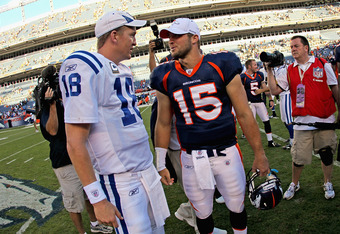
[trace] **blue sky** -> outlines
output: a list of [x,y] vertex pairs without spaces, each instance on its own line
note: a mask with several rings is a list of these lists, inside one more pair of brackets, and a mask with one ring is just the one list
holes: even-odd
[[[24,12],[27,20],[28,19],[44,13],[51,11],[50,2],[50,0],[38,0],[38,1],[30,3],[30,4],[24,6]],[[0,16],[0,27],[8,26],[9,25],[22,21],[22,17],[21,8],[17,8],[1,13]],[[53,0],[54,8],[55,10],[72,5],[76,4],[80,1],[82,2],[86,2],[87,0]],[[0,6],[6,5],[12,1],[18,1],[16,0],[0,0]]]

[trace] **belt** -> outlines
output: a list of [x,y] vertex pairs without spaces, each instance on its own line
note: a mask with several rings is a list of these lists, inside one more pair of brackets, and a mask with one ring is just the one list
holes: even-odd
[[[224,152],[221,152],[227,150],[224,148],[222,149],[203,149],[201,150],[206,150],[207,152],[208,157],[213,157],[224,156],[228,155]],[[186,153],[190,155],[191,155],[193,150],[189,149],[186,149]]]

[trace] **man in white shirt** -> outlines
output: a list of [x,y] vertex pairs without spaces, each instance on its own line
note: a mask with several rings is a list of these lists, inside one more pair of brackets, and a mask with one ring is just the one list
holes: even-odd
[[313,56],[309,56],[310,47],[307,39],[302,36],[293,36],[290,42],[292,55],[295,59],[294,63],[289,66],[286,73],[282,72],[281,75],[276,77],[277,83],[275,81],[272,70],[268,68],[268,79],[270,90],[275,96],[284,90],[290,90],[292,103],[292,115],[294,118],[294,139],[291,151],[292,159],[292,182],[283,197],[289,201],[300,188],[299,178],[305,165],[310,164],[312,160],[312,150],[320,155],[322,168],[324,175],[324,184],[325,198],[328,199],[334,198],[335,194],[331,181],[332,170],[333,166],[333,156],[336,149],[337,137],[334,130],[318,129],[312,125],[317,122],[328,123],[334,123],[336,109],[335,100],[339,108],[338,95],[338,83],[330,65],[323,59],[317,58]]
[[98,39],[97,44],[98,52],[77,51],[73,53],[64,61],[60,70],[60,83],[65,110],[65,117],[68,151],[73,164],[88,196],[91,203],[93,204],[96,216],[99,222],[116,228],[116,233],[164,233],[164,221],[170,215],[160,178],[153,164],[153,156],[150,150],[147,133],[139,111],[133,85],[133,77],[130,69],[120,62],[131,58],[131,52],[136,43],[136,27],[143,27],[147,22],[143,20],[135,20],[130,14],[120,11],[113,11],[107,13],[98,20],[95,27],[95,34]]

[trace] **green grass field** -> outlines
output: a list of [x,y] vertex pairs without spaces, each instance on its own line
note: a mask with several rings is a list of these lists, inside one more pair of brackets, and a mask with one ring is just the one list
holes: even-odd
[[[36,133],[32,126],[0,130],[0,137],[0,233],[77,233],[60,199],[59,185],[51,166],[49,158],[49,146],[40,133]],[[292,200],[288,201],[283,200],[276,208],[266,211],[257,210],[250,203],[247,196],[245,201],[248,217],[248,233],[340,233],[340,170],[338,162],[334,167],[333,174],[333,184],[336,194],[335,198],[331,200],[326,200],[322,189],[323,179],[320,162],[317,157],[313,157],[313,163],[305,167],[300,180],[301,188]],[[194,233],[193,228],[175,218],[174,213],[181,203],[188,201],[177,183],[172,186],[164,187],[169,205],[171,216],[166,221],[165,232],[171,234]],[[291,180],[291,153],[280,148],[267,148],[266,134],[262,133],[263,144],[271,166],[279,171],[278,175],[282,182],[282,187],[285,192]],[[214,202],[214,210],[213,214],[216,227],[223,228],[232,233],[229,220],[229,213],[225,205]],[[275,141],[283,145],[282,139],[286,139],[290,136],[280,119],[272,119],[271,123]],[[253,155],[246,139],[240,139],[241,131],[238,127],[239,143],[243,154],[246,173],[252,167]],[[140,108],[147,129],[149,132],[149,123],[151,106]],[[90,232],[88,215],[83,211],[83,218],[88,234]],[[264,128],[262,122],[258,120],[260,129]]]

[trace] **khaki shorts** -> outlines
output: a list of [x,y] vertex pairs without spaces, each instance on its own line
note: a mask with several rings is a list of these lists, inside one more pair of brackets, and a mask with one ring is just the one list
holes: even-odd
[[80,213],[84,210],[85,204],[85,193],[83,189],[83,187],[73,166],[72,164],[55,169],[53,169],[58,179],[62,192],[62,196],[65,209],[69,212],[76,213]]
[[334,130],[294,130],[294,139],[293,144],[291,150],[292,159],[295,164],[302,165],[311,164],[312,160],[312,152],[314,149],[314,153],[318,153],[319,150],[328,146],[331,147],[332,153],[334,155],[336,151],[337,142],[337,138],[336,134]]

